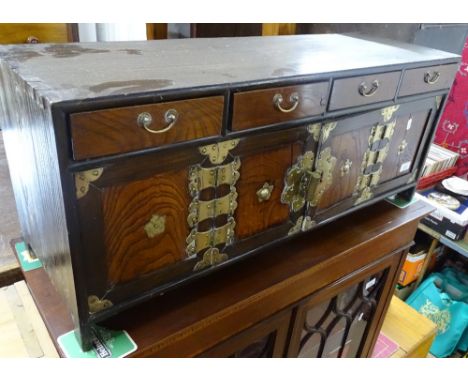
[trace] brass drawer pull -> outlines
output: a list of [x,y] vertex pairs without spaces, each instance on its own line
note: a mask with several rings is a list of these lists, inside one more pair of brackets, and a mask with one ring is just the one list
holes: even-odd
[[287,109],[282,107],[281,104],[282,104],[284,100],[282,95],[278,93],[274,95],[273,99],[273,103],[277,110],[278,110],[284,113],[289,113],[295,110],[299,104],[299,94],[295,92],[291,94],[289,98],[289,102],[292,103],[291,107]]
[[179,116],[178,112],[174,109],[170,109],[165,112],[164,117],[164,121],[168,124],[165,128],[158,130],[154,130],[150,128],[153,120],[151,114],[147,112],[142,113],[138,115],[137,122],[139,126],[144,128],[147,131],[154,134],[159,134],[164,133],[168,131],[175,125],[177,121]]
[[372,83],[372,86],[369,90],[366,82],[362,82],[359,86],[358,90],[360,95],[367,97],[373,96],[377,91],[380,85],[378,80],[374,80]]
[[440,77],[440,72],[436,71],[434,71],[432,75],[431,75],[429,71],[424,74],[424,80],[426,83],[431,85],[437,83]]

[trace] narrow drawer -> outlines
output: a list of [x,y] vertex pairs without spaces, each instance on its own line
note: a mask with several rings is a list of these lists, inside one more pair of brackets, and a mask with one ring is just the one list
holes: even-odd
[[401,72],[391,72],[378,74],[334,80],[330,103],[329,110],[334,110],[364,105],[393,99],[396,93]]
[[180,142],[218,135],[221,133],[224,97],[220,96],[175,101],[129,107],[115,108],[89,112],[75,113],[70,116],[71,132],[74,159],[78,160],[122,153]]
[[303,118],[319,114],[325,111],[328,91],[328,82],[317,83],[249,91],[234,94],[232,129],[236,131]]
[[404,74],[402,84],[399,92],[399,96],[404,96],[443,89],[450,88],[454,79],[455,74],[458,69],[458,64],[451,64],[449,65],[443,65],[428,67],[407,70]]

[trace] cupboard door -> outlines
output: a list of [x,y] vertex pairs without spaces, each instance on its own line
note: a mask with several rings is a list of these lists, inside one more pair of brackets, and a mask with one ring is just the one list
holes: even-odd
[[396,123],[393,138],[389,145],[387,157],[383,163],[380,179],[380,183],[382,183],[400,176],[405,175],[411,172],[418,152],[419,147],[423,138],[423,133],[434,110],[426,106],[421,110],[415,109],[406,112],[403,110],[396,118]]
[[262,358],[283,357],[285,353],[285,347],[291,316],[291,310],[285,310],[236,335],[224,341],[205,352],[200,355],[200,357],[218,357],[241,358]]
[[283,204],[280,199],[284,175],[291,164],[293,153],[293,146],[290,144],[278,148],[263,152],[247,155],[241,157],[241,169],[239,179],[237,183],[238,199],[238,203],[240,207],[236,211],[235,217],[236,221],[236,238],[241,239],[254,235],[274,226],[286,223],[288,221],[289,213],[287,205]]
[[393,285],[395,273],[401,258],[401,252],[393,257],[393,264],[380,260],[362,270],[354,277],[340,280],[313,295],[307,300],[300,304],[296,311],[288,352],[288,356],[293,357],[316,358],[334,358],[366,356],[366,349],[373,338],[372,330],[378,330],[378,322]]

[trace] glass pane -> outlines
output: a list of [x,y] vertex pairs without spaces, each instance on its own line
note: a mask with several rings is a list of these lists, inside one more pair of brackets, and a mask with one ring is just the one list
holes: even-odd
[[323,301],[306,312],[299,348],[299,357],[358,357],[361,350],[362,343],[366,335],[366,330],[374,314],[378,298],[386,279],[387,270],[377,273],[349,287],[331,299]]

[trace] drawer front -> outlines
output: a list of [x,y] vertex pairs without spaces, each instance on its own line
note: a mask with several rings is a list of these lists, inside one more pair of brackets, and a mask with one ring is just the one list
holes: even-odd
[[318,83],[251,91],[234,94],[234,103],[232,125],[232,130],[236,131],[303,118],[319,114],[325,111],[329,84],[325,82]]
[[78,160],[122,153],[207,137],[215,136],[221,134],[224,99],[221,95],[203,98],[160,103],[140,106],[116,108],[90,112],[77,113],[70,116],[72,142],[74,159]]
[[335,80],[333,86],[329,109],[334,110],[374,103],[377,102],[392,100],[396,93],[400,76],[400,72],[386,73],[364,76]]
[[458,64],[451,64],[449,65],[442,65],[408,70],[404,73],[401,87],[399,92],[399,96],[404,96],[443,89],[450,88],[456,72],[458,68]]

